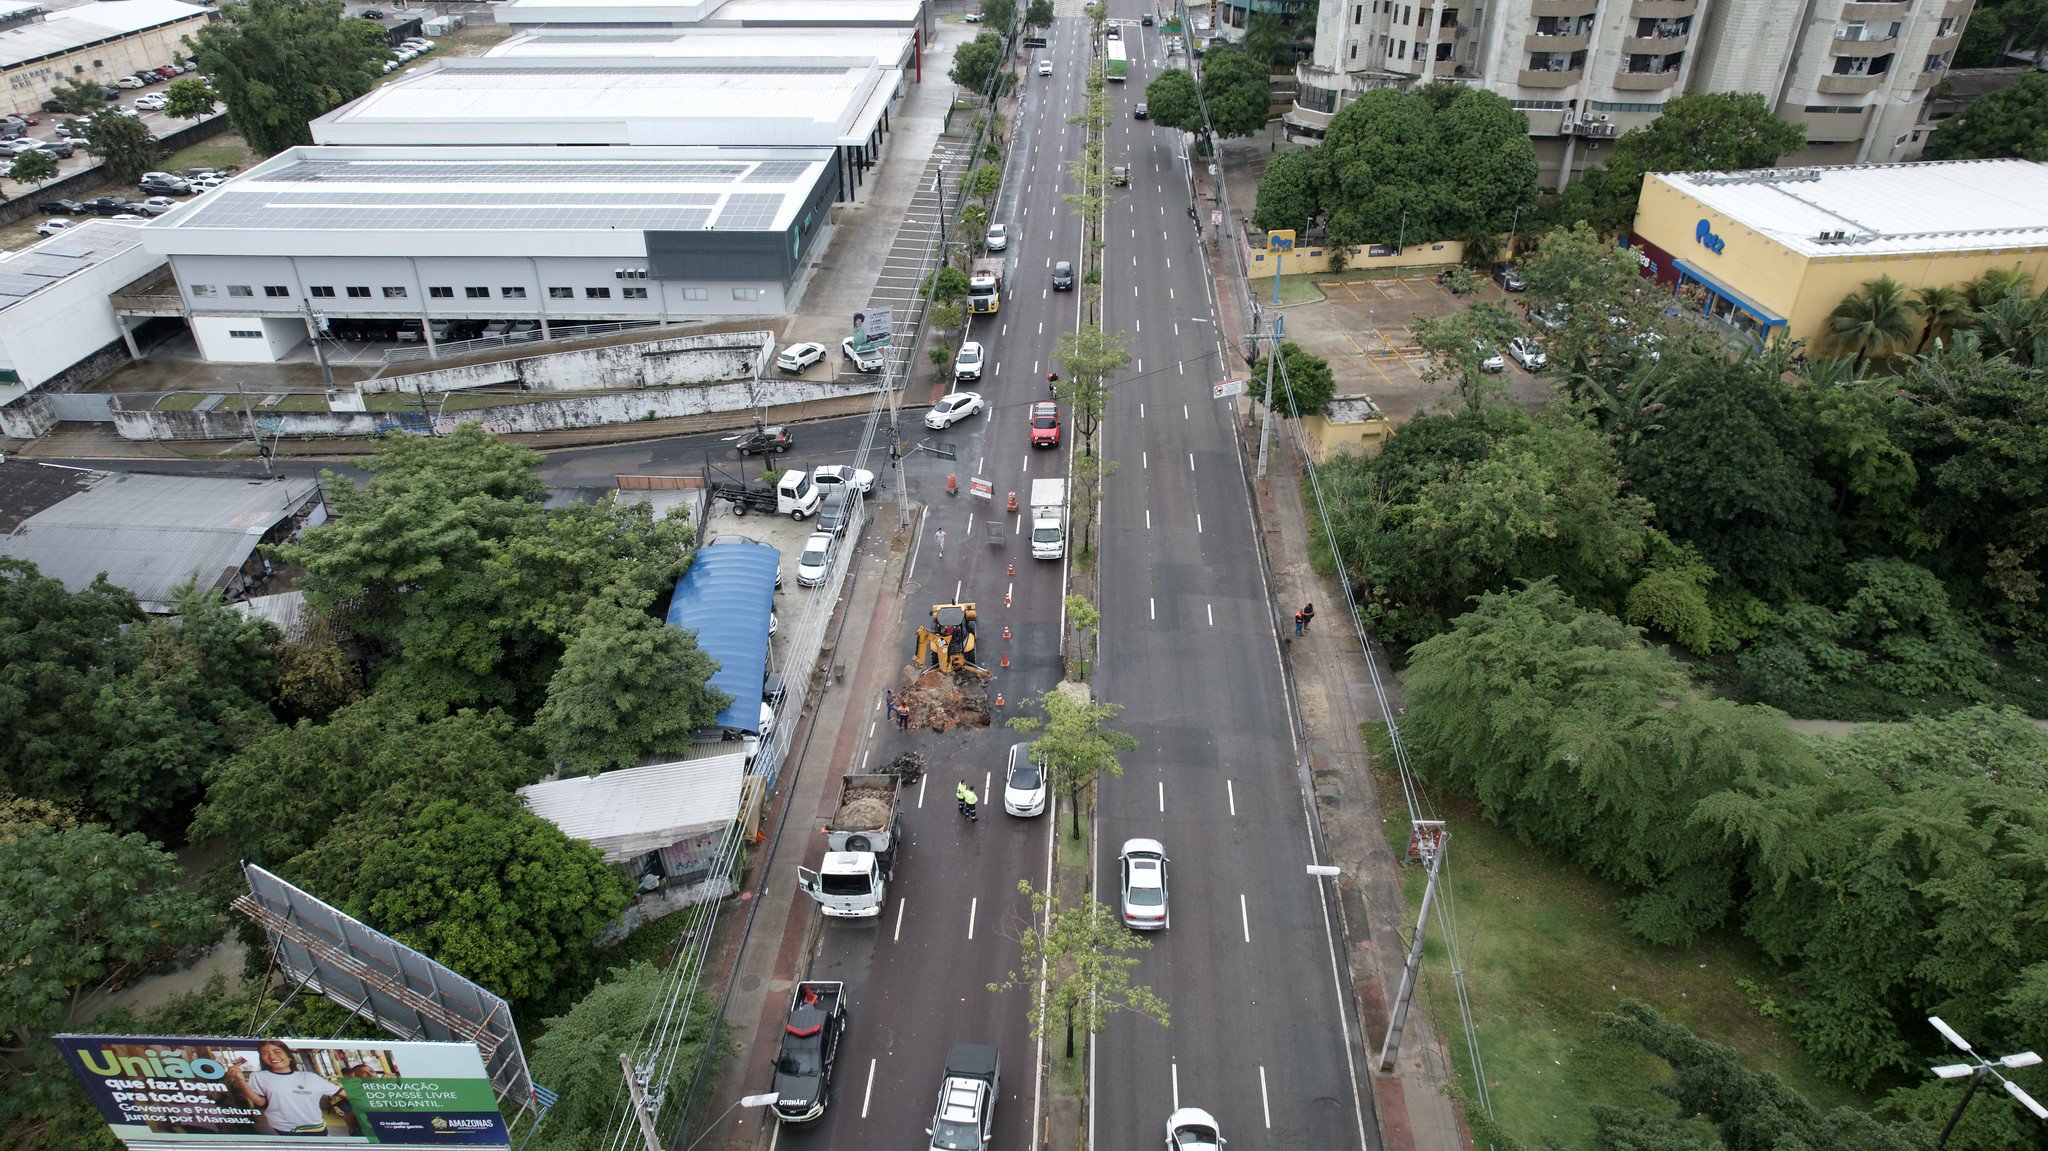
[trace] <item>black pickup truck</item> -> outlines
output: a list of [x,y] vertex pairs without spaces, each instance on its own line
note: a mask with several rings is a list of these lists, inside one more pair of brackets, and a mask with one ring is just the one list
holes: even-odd
[[806,1123],[818,1119],[826,1109],[828,1093],[847,1020],[843,982],[807,981],[796,987],[775,1066],[774,1090],[778,1101],[772,1106],[777,1119],[786,1123]]

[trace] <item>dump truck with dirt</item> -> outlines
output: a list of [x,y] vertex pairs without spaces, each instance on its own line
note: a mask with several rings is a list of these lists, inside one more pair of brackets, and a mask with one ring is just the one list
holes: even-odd
[[799,868],[799,889],[818,902],[824,915],[835,918],[871,918],[879,916],[901,839],[900,778],[898,774],[849,774],[843,779],[839,804],[826,824],[827,851],[818,869]]

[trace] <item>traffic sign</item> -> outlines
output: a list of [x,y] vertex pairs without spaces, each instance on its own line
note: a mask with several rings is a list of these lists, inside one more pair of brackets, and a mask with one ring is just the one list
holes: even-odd
[[992,480],[985,478],[971,478],[970,483],[970,496],[985,499],[992,499]]
[[1245,393],[1247,378],[1238,378],[1219,382],[1212,385],[1213,399],[1220,399]]

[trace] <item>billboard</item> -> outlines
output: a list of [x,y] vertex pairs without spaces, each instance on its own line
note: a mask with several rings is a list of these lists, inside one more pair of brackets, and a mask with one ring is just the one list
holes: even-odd
[[892,307],[877,307],[854,312],[851,338],[856,352],[889,345],[892,341],[893,313]]
[[131,1146],[270,1147],[318,1136],[332,1143],[401,1147],[509,1147],[509,1135],[479,1051],[473,1044],[366,1040],[68,1035],[54,1039],[115,1135]]

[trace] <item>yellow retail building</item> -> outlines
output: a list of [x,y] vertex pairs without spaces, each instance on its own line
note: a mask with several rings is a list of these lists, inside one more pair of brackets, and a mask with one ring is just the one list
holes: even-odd
[[1756,340],[1796,339],[1821,348],[1828,313],[1865,283],[1888,275],[1910,292],[1923,287],[1960,285],[1994,268],[2018,268],[2048,286],[2048,164],[2019,160],[1976,160],[1828,168],[1800,168],[1718,173],[1651,174],[1645,178],[1630,244],[1649,273],[1692,307]]

